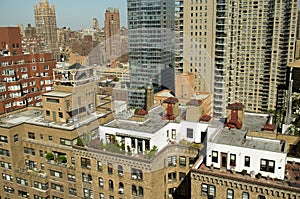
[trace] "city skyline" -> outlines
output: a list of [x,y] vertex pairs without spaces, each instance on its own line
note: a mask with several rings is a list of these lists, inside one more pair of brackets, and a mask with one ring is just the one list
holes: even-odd
[[[62,1],[56,0],[49,0],[49,5],[54,4],[56,10],[57,24],[57,28],[69,27],[73,30],[79,30],[83,28],[91,28],[93,18],[97,18],[99,22],[100,27],[104,27],[105,11],[108,7],[112,7],[120,9],[120,18],[121,26],[127,26],[127,0],[115,0],[109,1],[91,0],[87,3],[83,1],[76,1],[66,0]],[[17,0],[10,1],[5,1],[1,3],[2,11],[0,15],[0,26],[15,26],[22,23],[25,28],[28,24],[32,24],[34,27],[34,4],[39,4],[38,0],[23,1]],[[82,8],[84,8],[82,17],[77,13],[81,13]],[[22,13],[22,15],[17,15],[14,13]],[[72,7],[68,7],[68,5],[72,5]]]

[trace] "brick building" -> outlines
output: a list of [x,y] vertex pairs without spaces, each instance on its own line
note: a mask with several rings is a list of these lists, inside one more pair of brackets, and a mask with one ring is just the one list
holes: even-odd
[[19,27],[0,27],[0,36],[1,44],[0,51],[0,62],[1,66],[0,71],[0,114],[28,106],[41,106],[41,94],[51,90],[53,85],[52,78],[52,71],[55,66],[56,62],[52,60],[51,53],[27,54],[23,54],[22,49],[20,31]]

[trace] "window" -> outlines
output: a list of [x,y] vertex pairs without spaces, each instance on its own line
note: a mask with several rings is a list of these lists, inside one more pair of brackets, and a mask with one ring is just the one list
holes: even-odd
[[187,138],[193,138],[193,129],[187,128]]
[[63,118],[63,113],[61,112],[58,113],[59,117],[59,118]]
[[230,154],[230,165],[231,167],[235,167],[236,165],[236,155],[234,154]]
[[102,193],[100,193],[99,196],[100,199],[104,199],[104,194]]
[[13,168],[11,166],[11,163],[4,162],[0,162],[0,166],[3,168],[9,169]]
[[19,190],[18,191],[18,196],[24,198],[29,198],[29,193],[25,191]]
[[177,181],[176,180],[177,173],[175,172],[171,172],[173,173],[168,173],[168,181],[169,183]]
[[2,179],[4,180],[11,181],[12,183],[13,179],[13,176],[12,176],[8,174],[2,173]]
[[81,167],[85,168],[89,168],[90,169],[91,168],[91,164],[90,159],[86,158],[83,158],[82,156],[81,161]]
[[262,171],[274,173],[275,169],[275,161],[263,159],[261,159],[260,166],[260,170]]
[[142,180],[143,178],[143,174],[142,170],[137,169],[133,168],[131,169],[131,173],[132,179],[136,180],[134,179],[137,179]]
[[48,190],[48,183],[44,184],[36,181],[34,181],[34,187],[38,189],[44,190]]
[[82,173],[82,180],[83,182],[87,182],[91,184],[92,182],[92,176],[89,174]]
[[249,167],[250,167],[250,157],[249,156],[245,156],[245,159],[244,166]]
[[172,129],[172,137],[170,138],[175,139],[176,139],[176,130],[174,129]]
[[8,150],[2,149],[0,147],[0,155],[7,156],[9,157],[10,155]]
[[51,183],[51,189],[62,192],[64,192],[64,188],[63,185],[59,185],[54,183]]
[[227,189],[227,199],[234,199],[234,191],[231,189]]
[[51,142],[53,140],[52,136],[48,136],[48,138]]
[[69,194],[73,195],[77,195],[77,191],[76,188],[69,188]]
[[103,178],[99,177],[98,181],[99,183],[99,187],[103,188],[104,184]]
[[185,179],[186,174],[182,172],[179,172],[179,180],[182,181]]
[[18,176],[16,179],[17,183],[25,186],[28,186],[28,180],[22,178],[18,178]]
[[112,180],[109,180],[108,182],[109,190],[113,190],[114,189],[114,185]]
[[265,196],[260,195],[259,194],[258,199],[266,199]]
[[180,166],[186,166],[186,157],[182,156],[180,156],[179,159]]
[[76,176],[71,174],[68,174],[67,177],[68,177],[68,181],[72,182],[76,182]]
[[28,132],[28,138],[33,139],[35,139],[35,134],[31,132]]
[[31,155],[35,155],[35,149],[31,148],[24,147],[24,153],[27,154]]
[[46,116],[50,116],[50,110],[46,110]]
[[203,195],[207,195],[213,197],[215,197],[216,193],[215,195],[216,191],[215,186],[206,184],[203,183],[202,186],[201,194]]
[[44,68],[45,70],[49,70],[49,66],[47,65],[45,65]]
[[98,171],[102,171],[103,169],[102,162],[100,161],[97,162],[98,167]]
[[137,187],[134,185],[132,185],[132,195],[137,196]]
[[143,187],[139,187],[138,189],[138,193],[140,197],[143,197],[144,196],[144,192]]
[[43,150],[39,150],[39,154],[41,158],[42,156],[43,158],[44,154]]
[[66,139],[62,138],[60,138],[60,144],[68,146],[71,146],[72,145],[71,140]]
[[8,143],[8,139],[7,136],[0,135],[0,142]]
[[123,167],[120,165],[118,165],[118,174],[119,176],[123,176]]
[[168,159],[168,165],[169,167],[174,166],[176,166],[177,160],[176,156],[169,156]]
[[250,197],[249,198],[249,193],[247,192],[243,192],[242,195],[242,199],[249,199]]
[[18,134],[14,135],[14,142],[17,142],[18,140]]
[[108,172],[109,174],[113,174],[113,168],[111,163],[108,163]]
[[55,177],[62,178],[63,178],[62,172],[51,170],[50,171],[50,175]]
[[43,163],[40,164],[41,170],[45,170],[45,164]]
[[119,191],[118,189],[119,193],[119,194],[123,194],[124,192],[124,185],[121,181],[119,184]]
[[212,162],[214,163],[218,163],[218,152],[216,151],[212,151]]
[[14,188],[10,187],[9,187],[5,185],[6,186],[3,186],[5,192],[12,193],[14,193]]

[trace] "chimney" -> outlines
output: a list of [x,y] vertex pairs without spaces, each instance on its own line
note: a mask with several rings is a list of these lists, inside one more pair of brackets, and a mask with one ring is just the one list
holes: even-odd
[[274,132],[275,128],[275,125],[273,123],[273,116],[270,114],[267,122],[264,126],[264,131],[269,131]]
[[227,127],[241,129],[244,121],[244,105],[240,103],[233,103],[235,104],[230,104],[227,108],[229,111],[228,117],[228,121],[225,126]]

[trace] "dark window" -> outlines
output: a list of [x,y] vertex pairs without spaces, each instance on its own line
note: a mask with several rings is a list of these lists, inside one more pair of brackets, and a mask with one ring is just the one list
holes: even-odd
[[18,134],[14,135],[14,142],[17,142],[18,140]]
[[35,134],[31,132],[28,132],[28,137],[31,139],[35,139]]
[[52,136],[48,136],[48,138],[51,142],[53,140]]
[[59,99],[47,98],[46,101],[52,103],[59,103]]
[[59,118],[63,118],[63,113],[61,112],[59,112]]
[[86,158],[81,158],[81,167],[85,168],[89,168],[90,169],[91,168],[91,164],[90,159]]
[[48,110],[46,110],[46,116],[50,116],[50,111]]
[[113,168],[111,163],[108,163],[108,172],[109,174],[113,174]]
[[110,179],[108,183],[109,187],[109,190],[113,190],[114,188],[113,181],[111,180]]
[[261,159],[260,166],[260,170],[262,171],[274,173],[275,169],[275,161],[265,159]]
[[193,138],[193,129],[187,128],[187,138]]
[[230,165],[231,167],[235,167],[236,165],[236,155],[234,154],[230,154]]
[[266,199],[265,196],[260,195],[259,194],[258,199]]
[[245,161],[244,166],[249,167],[250,167],[250,157],[249,156],[245,156]]
[[214,163],[218,163],[218,152],[216,151],[212,151],[212,162]]
[[118,174],[119,176],[123,176],[123,167],[120,165],[118,165]]

